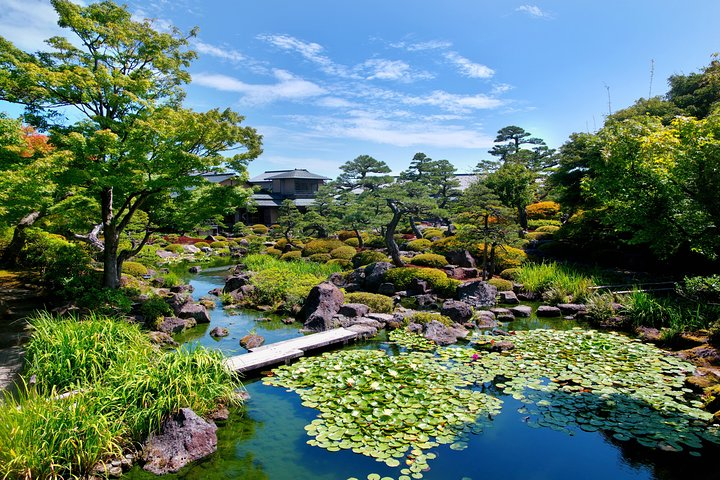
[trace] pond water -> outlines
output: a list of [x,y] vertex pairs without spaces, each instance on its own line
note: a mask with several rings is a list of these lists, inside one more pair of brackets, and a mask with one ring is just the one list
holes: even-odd
[[[720,479],[720,470],[716,463],[720,458],[720,448],[710,443],[701,449],[702,456],[696,457],[683,452],[669,452],[646,448],[634,441],[618,441],[611,433],[578,431],[573,435],[547,428],[530,428],[519,400],[494,389],[492,393],[504,402],[501,412],[489,421],[481,434],[469,436],[466,449],[458,451],[445,444],[431,449],[436,456],[429,464],[430,470],[422,472],[422,478],[430,480],[477,480],[489,478],[535,480],[572,478],[595,479],[642,479],[677,480],[698,477],[705,479]],[[343,480],[350,478],[365,480],[371,474],[398,480],[399,468],[391,468],[371,458],[344,450],[333,452],[305,443],[310,439],[304,428],[319,414],[317,410],[303,406],[300,397],[293,391],[264,384],[257,379],[245,379],[245,385],[251,397],[242,412],[235,413],[218,431],[219,444],[217,454],[166,478],[195,479]],[[279,318],[252,311],[228,313],[220,305],[213,311],[211,324],[199,327],[178,339],[220,350],[227,355],[244,353],[237,341],[252,330],[266,338],[268,343],[299,336],[298,324],[284,325]],[[196,299],[222,284],[223,269],[192,276]],[[533,318],[511,324],[512,329],[553,328],[563,330],[577,325],[566,321]],[[390,354],[398,350],[381,338],[351,346],[346,349],[384,349]],[[213,326],[226,326],[231,335],[217,341],[207,333]],[[135,467],[127,476],[132,479],[158,478]],[[257,320],[268,316],[271,321]]]

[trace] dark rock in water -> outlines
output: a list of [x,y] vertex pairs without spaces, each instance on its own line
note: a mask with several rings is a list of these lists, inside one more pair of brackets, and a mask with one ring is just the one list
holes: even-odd
[[467,268],[476,268],[476,262],[472,255],[466,250],[459,250],[450,252],[446,256],[447,260],[452,264]]
[[201,272],[201,267],[199,266],[193,266],[188,269],[189,273],[193,274],[197,274]]
[[155,331],[151,331],[147,333],[150,340],[153,344],[168,347],[175,347],[179,345],[169,334],[163,332]]
[[382,283],[378,286],[377,293],[388,296],[392,296],[395,294],[396,288],[394,284],[389,282],[384,282],[386,283]]
[[473,314],[471,306],[464,302],[456,300],[447,300],[442,305],[440,313],[450,318],[455,322],[460,323],[464,322],[472,318]]
[[349,304],[345,304],[340,307],[339,313],[347,317],[362,317],[369,313],[369,307],[366,305],[358,303],[353,303]]
[[407,289],[408,295],[412,296],[423,295],[431,292],[431,288],[427,281],[417,278],[413,278],[410,283]]
[[339,312],[344,300],[344,295],[336,286],[329,282],[324,282],[312,288],[298,316],[300,320],[304,322],[305,329],[312,331],[324,331],[331,328],[333,316]]
[[393,268],[392,264],[388,262],[375,262],[366,266],[364,270],[364,286],[370,291],[376,292],[379,286],[383,282],[386,272]]
[[220,288],[217,288],[210,290],[208,293],[215,296],[219,296],[224,291]]
[[500,299],[500,303],[506,304],[510,304],[514,305],[519,304],[519,300],[516,295],[513,291],[502,291],[498,293]]
[[360,338],[371,338],[377,334],[378,329],[370,325],[362,324],[355,324],[344,328],[351,331],[357,332]]
[[720,365],[720,352],[712,346],[706,345],[702,345],[688,349],[676,352],[675,355],[698,366],[705,367],[717,366]]
[[179,412],[164,421],[158,434],[151,434],[143,448],[143,456],[145,461],[144,470],[159,475],[176,472],[189,463],[198,460],[215,452],[217,448],[217,428],[214,424],[203,419],[194,412],[188,408],[182,408]]
[[467,303],[475,307],[486,307],[496,305],[497,288],[483,281],[470,281],[460,285],[457,291],[458,299]]
[[467,336],[467,330],[462,327],[449,327],[435,320],[433,320],[425,325],[423,329],[424,330],[423,334],[425,338],[434,342],[439,345],[448,345],[456,343],[458,339]]
[[620,330],[624,330],[629,326],[629,322],[626,318],[622,316],[617,315],[607,318],[599,319],[590,317],[591,324],[595,327],[601,329]]
[[532,313],[532,309],[530,306],[524,305],[519,305],[512,307],[509,309],[513,314],[516,317],[521,317],[525,318],[530,317]]
[[193,285],[185,284],[181,284],[183,285],[179,285],[171,287],[170,286],[170,291],[173,293],[178,293],[187,294],[192,293],[195,289],[191,286]]
[[207,310],[204,306],[192,303],[187,303],[180,308],[177,312],[177,316],[181,318],[191,318],[195,319],[197,323],[210,323],[210,318],[209,314]]
[[295,319],[291,317],[286,317],[288,318],[284,318],[280,321],[285,324],[291,324],[295,322]]
[[217,338],[221,337],[225,337],[229,335],[229,331],[226,327],[217,327],[213,328],[209,333],[212,337],[216,337]]
[[244,286],[250,284],[250,278],[248,274],[243,272],[243,273],[234,274],[226,278],[224,287],[223,292],[227,293],[241,289]]
[[662,340],[661,333],[657,328],[644,327],[640,326],[635,329],[635,333],[637,334],[639,339],[644,342],[653,343],[660,343]]
[[196,321],[192,318],[187,318],[183,319],[176,317],[164,317],[157,325],[157,330],[164,333],[170,334],[174,334],[179,333],[189,328],[196,326]]
[[541,299],[541,295],[534,292],[521,291],[517,293],[517,295],[518,299],[522,301],[535,301]]
[[503,352],[515,349],[515,346],[512,342],[508,341],[498,341],[496,342],[491,342],[490,351],[497,352]]
[[560,310],[563,315],[576,315],[580,312],[586,312],[586,305],[582,304],[566,303],[564,304],[558,304],[557,306]]
[[191,302],[191,300],[189,296],[185,294],[175,293],[169,293],[164,299],[167,304],[172,308],[176,316],[177,316],[181,308],[185,305]]
[[550,306],[546,305],[542,305],[537,308],[536,313],[537,317],[561,317],[561,310],[557,307]]
[[492,308],[491,310],[495,315],[496,319],[501,322],[512,321],[514,320],[514,316],[510,309],[502,308]]
[[230,413],[227,407],[221,406],[209,414],[208,413],[208,418],[213,421],[224,421],[228,420]]
[[240,339],[240,345],[249,350],[256,348],[264,344],[265,339],[261,336],[256,334],[248,334]]
[[476,317],[477,327],[483,329],[488,329],[497,327],[498,323],[494,313],[488,310],[480,310],[476,312]]
[[150,282],[151,286],[158,288],[166,286],[165,285],[165,278],[163,277],[154,277],[156,278],[152,278]]

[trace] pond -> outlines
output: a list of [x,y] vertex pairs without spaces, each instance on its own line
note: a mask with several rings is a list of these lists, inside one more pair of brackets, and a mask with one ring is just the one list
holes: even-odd
[[[431,458],[421,471],[403,470],[404,464],[384,463],[368,456],[354,453],[346,447],[333,451],[308,444],[314,441],[307,430],[320,412],[291,389],[268,385],[258,379],[246,379],[245,384],[251,398],[242,412],[233,415],[218,431],[218,453],[167,478],[202,479],[339,480],[354,478],[359,480],[421,478],[431,480],[476,480],[488,478],[519,479],[558,479],[580,477],[584,479],[685,479],[697,476],[704,478],[720,478],[716,464],[720,450],[715,444],[704,442],[701,449],[687,449],[677,452],[645,447],[636,441],[617,434],[617,429],[572,429],[569,433],[551,423],[535,422],[527,410],[529,400],[489,382],[473,388],[473,394],[486,395],[502,401],[502,408],[480,418],[481,429],[465,428],[478,434],[463,435],[462,442],[442,443],[414,452],[418,458]],[[212,314],[212,323],[185,335],[181,340],[220,350],[228,356],[244,352],[238,343],[239,339],[252,330],[273,342],[301,335],[297,325],[284,325],[279,317],[258,321],[267,314],[249,311],[228,313],[219,306]],[[345,348],[339,355],[362,355],[379,349],[397,359],[400,348],[381,338]],[[205,272],[192,278],[196,299],[222,284],[222,271]],[[532,318],[512,325],[513,329],[547,329],[567,330],[573,326],[564,321]],[[208,334],[210,328],[219,325],[230,329],[230,336],[217,341]],[[127,476],[132,479],[157,478],[135,467]],[[534,393],[545,397],[552,410],[558,391]],[[564,406],[563,414],[566,421],[573,414]],[[579,418],[569,420],[569,425],[581,425]]]

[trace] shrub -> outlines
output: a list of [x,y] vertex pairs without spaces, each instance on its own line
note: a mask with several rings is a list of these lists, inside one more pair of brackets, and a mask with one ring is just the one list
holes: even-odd
[[141,263],[147,267],[151,267],[155,266],[159,262],[159,258],[157,254],[158,247],[154,245],[146,245],[133,257],[134,261]]
[[314,254],[321,253],[329,253],[336,248],[346,246],[344,242],[336,239],[318,239],[307,242],[304,246],[302,252],[302,256],[307,257]]
[[354,257],[358,250],[350,246],[346,245],[344,246],[338,247],[334,249],[330,252],[331,257],[335,259],[339,259],[350,260]]
[[491,278],[487,283],[496,287],[498,291],[513,291],[513,284],[511,281],[500,278]]
[[215,235],[214,238],[219,241],[227,241],[227,237],[226,237],[222,235]]
[[436,254],[431,253],[427,253],[418,255],[412,258],[410,262],[413,265],[436,268],[441,268],[449,263],[444,256]]
[[180,278],[177,274],[170,272],[159,277],[163,279],[164,285],[166,287],[171,287],[180,285],[182,282]]
[[208,242],[200,241],[202,242],[197,242],[193,245],[196,247],[201,249],[210,247],[210,244],[206,243]]
[[161,317],[172,315],[173,312],[171,308],[162,297],[155,295],[150,297],[141,304],[140,308],[140,312],[143,316],[147,324]]
[[340,266],[343,270],[348,270],[353,268],[353,264],[350,260],[342,259],[332,259],[327,262],[327,264],[332,265],[336,265]]
[[496,247],[495,254],[495,265],[498,272],[510,268],[516,268],[521,266],[521,264],[527,260],[527,255],[522,249],[516,248],[506,245],[500,245]]
[[76,299],[77,306],[106,315],[121,315],[129,313],[132,307],[132,301],[122,289],[102,288],[88,288]]
[[431,312],[416,312],[411,315],[404,318],[404,324],[407,325],[410,323],[423,324],[423,325],[436,321],[442,324],[448,326],[452,326],[453,322],[450,318],[439,313]]
[[[309,260],[314,262],[321,263],[325,263],[332,259],[331,255],[326,253],[317,253],[319,254],[314,254],[307,257]],[[300,252],[294,252],[292,253],[296,253],[300,254]]]
[[280,257],[280,259],[285,261],[298,260],[301,258],[301,252],[299,251],[292,251],[284,253]]
[[398,290],[407,290],[414,278],[427,281],[430,286],[440,295],[446,298],[454,297],[458,286],[462,282],[448,278],[445,272],[432,268],[423,268],[403,267],[390,269],[385,276],[385,280],[394,284]]
[[44,283],[54,290],[58,291],[64,296],[73,297],[85,290],[88,286],[93,284],[94,277],[90,267],[90,257],[80,245],[69,242],[59,235],[51,234],[35,229],[28,231],[26,246],[21,253],[24,265],[38,269]]
[[184,249],[183,245],[179,244],[171,244],[167,246],[166,245],[165,250],[178,254],[184,253]]
[[226,248],[229,246],[228,242],[224,241],[215,241],[210,244],[210,247],[214,249],[219,249]]
[[390,260],[386,255],[381,252],[371,250],[359,252],[353,256],[351,260],[355,268],[377,262],[385,262]]
[[533,232],[530,232],[525,234],[525,238],[528,240],[532,241],[543,240],[552,238],[552,233],[541,231],[537,231]]
[[359,239],[355,237],[356,238],[349,238],[345,240],[344,241],[345,244],[349,246],[355,247],[355,248],[359,247],[360,241],[359,243]]
[[251,227],[252,232],[259,235],[263,235],[267,234],[269,230],[267,226],[260,224],[256,224]]
[[442,238],[444,234],[444,231],[440,229],[436,228],[427,228],[422,231],[423,237],[425,239],[429,239],[436,238],[434,237]]
[[408,242],[407,247],[408,250],[416,252],[424,252],[430,249],[432,243],[430,240],[423,238],[424,239],[419,239]]
[[544,225],[546,226],[541,226],[537,228],[536,228],[535,232],[540,232],[553,233],[557,232],[560,228],[559,226],[551,225]]
[[685,277],[682,283],[676,285],[676,290],[679,294],[688,299],[695,302],[705,302],[720,303],[720,275],[715,275],[711,276],[705,276]]
[[[357,236],[354,230],[341,230],[337,232],[338,239],[342,241],[345,241],[349,239],[357,239]],[[362,235],[363,239],[367,239],[369,237],[368,236],[365,232],[361,232],[361,237]]]
[[269,255],[276,256],[274,257],[279,257],[283,254],[282,250],[272,247],[268,247],[265,252]]
[[589,287],[593,286],[593,280],[580,274],[573,272],[569,268],[553,263],[545,263],[541,264],[530,264],[522,266],[518,271],[517,276],[517,281],[522,284],[526,290],[539,293],[543,293],[553,288],[552,296],[557,299],[563,296],[570,296],[574,301],[579,302],[588,298],[590,292]]
[[354,292],[345,294],[345,303],[360,303],[368,306],[371,312],[380,313],[391,313],[394,309],[394,304],[392,298],[384,295],[366,292]]
[[383,237],[378,235],[371,235],[365,242],[365,246],[369,248],[384,248],[385,246],[385,241]]
[[517,268],[510,268],[503,270],[499,273],[499,275],[502,279],[511,280],[516,280],[519,270],[519,268],[515,267]]
[[526,207],[526,212],[529,219],[551,219],[555,218],[559,215],[561,207],[558,203],[551,201],[545,201],[532,204]]
[[536,229],[543,226],[557,226],[559,227],[563,224],[559,220],[537,219],[539,220],[528,219],[528,227],[531,229]]
[[588,318],[599,323],[603,323],[614,317],[616,313],[613,307],[615,303],[615,299],[612,293],[600,293],[594,292],[587,297],[586,302],[586,307],[588,314]]
[[146,266],[141,263],[132,261],[123,261],[121,272],[136,277],[140,277],[148,274],[148,270]]
[[446,256],[452,252],[465,249],[469,246],[466,243],[462,242],[455,236],[448,237],[442,238],[433,242],[430,250],[434,253]]

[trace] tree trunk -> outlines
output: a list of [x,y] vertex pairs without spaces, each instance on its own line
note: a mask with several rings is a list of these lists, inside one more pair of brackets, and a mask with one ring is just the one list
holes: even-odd
[[361,233],[357,228],[353,228],[358,240],[358,248],[362,249],[364,246],[364,242]]
[[488,273],[488,240],[487,236],[489,224],[489,215],[484,215],[484,230],[485,236],[483,244],[483,253],[482,276],[482,280],[486,280],[489,278]]
[[107,187],[100,192],[101,202],[101,208],[104,237],[103,264],[103,282],[102,286],[106,288],[117,289],[120,285],[120,271],[118,267],[118,251],[119,237],[114,220],[113,211],[113,187]]
[[496,246],[495,242],[493,242],[491,247],[490,256],[490,268],[488,274],[488,278],[491,278],[495,271],[495,264],[496,256],[495,254]]
[[409,221],[411,229],[416,237],[416,238],[420,239],[423,238],[422,232],[419,230],[415,223],[415,219],[413,216],[409,216]]
[[19,261],[20,254],[25,245],[27,237],[26,229],[34,224],[43,214],[39,211],[34,211],[22,218],[15,228],[12,239],[4,251],[2,257],[0,257],[0,265],[7,267],[16,267]]
[[402,214],[396,205],[391,200],[387,200],[388,205],[391,209],[393,213],[393,216],[390,222],[385,229],[385,242],[394,265],[398,267],[404,267],[405,265],[400,256],[399,248],[394,238],[395,231],[401,218]]
[[518,212],[518,221],[520,225],[523,230],[527,230],[528,228],[528,222],[527,215],[525,207],[518,204],[517,208]]

